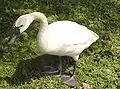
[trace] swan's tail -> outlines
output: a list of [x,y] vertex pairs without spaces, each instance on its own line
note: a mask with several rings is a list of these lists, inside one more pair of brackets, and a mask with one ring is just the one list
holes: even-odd
[[99,37],[95,32],[91,31],[92,35],[93,33],[94,43],[98,38],[99,40]]

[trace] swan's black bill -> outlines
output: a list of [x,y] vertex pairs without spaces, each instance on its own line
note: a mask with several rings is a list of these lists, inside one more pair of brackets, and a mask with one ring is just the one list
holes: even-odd
[[12,36],[14,37],[10,37],[10,40],[9,38],[8,43],[9,45],[14,43],[17,38],[17,35]]
[[20,27],[22,27],[22,25],[18,27],[14,26],[13,29],[13,35],[9,38],[8,43],[9,45],[14,43],[20,36]]

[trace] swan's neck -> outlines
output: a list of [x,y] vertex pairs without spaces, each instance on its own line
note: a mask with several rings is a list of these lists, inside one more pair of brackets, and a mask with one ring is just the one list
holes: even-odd
[[46,17],[43,13],[37,12],[32,12],[34,13],[30,13],[30,14],[34,19],[35,20],[40,22],[40,27],[38,32],[38,36],[46,30],[47,30],[48,26],[47,18]]
[[42,39],[44,38],[42,38],[45,32],[48,28],[48,24],[46,16],[42,13],[38,12],[34,12],[30,14],[33,16],[34,20],[36,20],[40,22],[40,28],[38,32],[37,39],[37,45],[39,48],[42,44],[40,43],[44,43],[40,41],[44,41]]
[[34,19],[35,20],[40,22],[40,30],[38,31],[45,31],[43,30],[47,29],[48,25],[47,19],[45,15],[43,13],[37,12],[32,12],[34,13],[30,13],[30,14]]

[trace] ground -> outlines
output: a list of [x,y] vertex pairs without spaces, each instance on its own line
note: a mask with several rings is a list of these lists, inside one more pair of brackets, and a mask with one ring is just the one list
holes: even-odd
[[[10,29],[17,18],[21,15],[29,12],[38,11],[44,12],[48,18],[49,23],[59,20],[70,20],[75,21],[87,27],[97,33],[101,37],[87,49],[83,51],[80,55],[76,70],[77,85],[77,89],[81,89],[80,88],[83,82],[89,84],[92,89],[119,89],[120,85],[120,13],[119,9],[120,5],[120,0],[100,0],[102,1],[96,0],[80,0],[79,3],[72,2],[68,3],[69,0],[64,1],[64,3],[54,1],[54,3],[50,0],[47,2],[47,0],[39,2],[32,0],[28,3],[27,0],[23,1],[21,0],[19,8],[17,3],[13,0],[12,2],[9,0],[4,4],[7,4],[1,12],[0,25],[1,23],[0,30],[0,85],[0,89],[71,89],[66,85],[60,82],[60,78],[55,75],[45,75],[41,73],[44,71],[44,65],[50,65],[54,67],[58,68],[59,63],[58,56],[46,55],[41,56],[41,52],[37,49],[36,44],[36,36],[38,28],[38,23],[34,22],[28,29],[27,31],[23,33],[20,39],[16,41],[14,45],[6,45],[7,41],[12,32]],[[63,72],[69,74],[68,68],[71,70],[72,63],[69,57],[63,57],[64,67]]]

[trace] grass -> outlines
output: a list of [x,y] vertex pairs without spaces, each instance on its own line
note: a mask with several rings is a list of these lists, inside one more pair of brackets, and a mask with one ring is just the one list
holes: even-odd
[[[0,18],[0,25],[1,23],[0,30],[0,89],[71,89],[66,85],[62,83],[61,83],[60,79],[55,75],[46,75],[42,74],[42,71],[44,71],[44,65],[50,65],[54,67],[58,68],[59,61],[57,56],[47,55],[40,56],[41,54],[37,48],[36,47],[36,37],[38,24],[34,22],[15,44],[8,46],[6,43],[7,39],[8,41],[9,36],[12,32],[12,30],[8,31],[12,26],[12,25],[17,18],[18,17],[23,14],[26,13],[34,11],[40,11],[45,13],[48,18],[50,24],[51,23],[55,21],[65,19],[69,20],[73,20],[78,22],[86,26],[96,32],[100,37],[100,39],[89,47],[88,49],[84,50],[85,51],[80,54],[79,62],[78,60],[76,72],[77,84],[77,89],[80,89],[82,82],[84,82],[88,83],[91,87],[91,89],[119,89],[120,85],[120,13],[119,9],[120,5],[120,0],[100,0],[102,1],[96,0],[77,0],[80,2],[72,2],[68,3],[69,0],[64,1],[64,3],[59,1],[58,2],[50,0],[49,1],[45,0],[44,3],[42,0],[38,1],[30,0],[28,3],[27,0],[21,1],[14,1],[8,0],[8,2],[5,2],[5,6],[1,11]],[[68,69],[67,68],[71,69],[72,61],[68,60],[70,58],[63,57],[64,65],[63,63],[65,73],[69,73]],[[18,6],[17,2],[21,3]],[[70,65],[66,65],[67,62]]]

